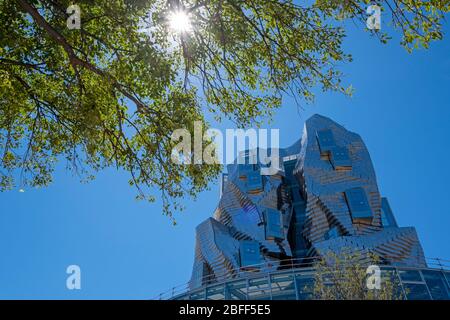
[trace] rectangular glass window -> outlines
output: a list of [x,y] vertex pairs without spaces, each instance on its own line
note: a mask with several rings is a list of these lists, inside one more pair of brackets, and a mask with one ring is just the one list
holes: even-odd
[[244,240],[240,242],[240,257],[241,267],[248,269],[258,269],[260,266],[257,265],[261,264],[261,259],[259,243],[256,241],[248,240]]
[[387,198],[383,197],[381,200],[382,210],[382,219],[384,219],[384,221],[382,221],[383,225],[383,226],[398,227],[398,226],[392,211]]
[[264,213],[265,213],[265,230],[266,238],[267,240],[280,239],[284,239],[284,235],[282,223],[282,218],[281,214],[278,210],[270,209],[266,209]]
[[385,283],[389,281],[392,284],[393,288],[393,293],[394,299],[404,300],[406,298],[402,289],[402,288],[399,276],[395,268],[382,266],[384,267],[381,267],[381,283]]
[[249,300],[269,300],[271,299],[270,292],[270,287],[268,283],[268,279],[267,277],[263,277],[263,278],[254,279],[250,279],[249,281],[248,292],[247,292]]
[[272,300],[296,300],[296,296],[294,278],[293,274],[284,274],[280,275],[271,275],[272,293]]
[[381,218],[382,226],[384,227],[388,227],[390,226],[384,211],[382,209],[381,214]]
[[430,300],[430,296],[428,292],[427,287],[423,284],[418,284],[404,283],[403,285],[406,292],[407,299],[410,300]]
[[446,300],[450,299],[448,289],[444,275],[442,272],[438,271],[423,270],[422,273],[423,276],[430,292],[433,300]]
[[190,299],[191,300],[205,300],[205,290],[203,289],[196,292],[192,293],[191,292]]
[[311,299],[313,298],[314,278],[314,274],[312,273],[310,274],[297,274],[296,276],[296,280],[297,284],[296,284],[298,292],[298,296],[299,300],[304,300]]
[[253,171],[247,174],[247,190],[249,193],[253,193],[260,192],[263,190],[263,184],[262,177],[259,171]]
[[238,166],[239,178],[242,179],[247,179],[248,175],[252,173],[253,171],[253,165],[245,164],[239,164]]
[[326,129],[324,130],[320,130],[316,132],[317,137],[321,154],[329,154],[332,148],[336,146],[333,134],[331,130],[330,129]]
[[349,209],[351,213],[353,219],[372,219],[372,211],[369,204],[366,194],[365,190],[362,188],[354,188],[345,191],[345,195]]
[[402,281],[405,282],[423,282],[423,281],[419,272],[420,271],[414,270],[398,270],[399,275]]
[[216,286],[207,288],[207,300],[224,300],[224,285],[218,285],[220,286]]
[[345,147],[335,147],[331,149],[330,158],[331,162],[333,166],[336,170],[343,169],[347,169],[351,168],[352,165],[348,149]]
[[444,272],[446,273],[444,274],[447,281],[448,288],[450,289],[450,272],[446,271],[448,272]]
[[244,280],[240,281],[239,281],[228,283],[225,286],[225,300],[247,300],[247,282]]

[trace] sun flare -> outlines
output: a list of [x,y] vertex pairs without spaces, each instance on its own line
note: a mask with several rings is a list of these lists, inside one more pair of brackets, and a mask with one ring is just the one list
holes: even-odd
[[183,33],[188,32],[192,30],[192,27],[190,19],[187,13],[183,11],[176,11],[178,12],[174,12],[169,15],[169,24],[171,29],[176,32]]

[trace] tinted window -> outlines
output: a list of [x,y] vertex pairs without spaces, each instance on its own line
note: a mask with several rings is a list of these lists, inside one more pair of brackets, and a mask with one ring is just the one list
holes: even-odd
[[271,298],[270,293],[270,286],[269,286],[267,277],[263,277],[263,278],[254,279],[250,279],[249,282],[248,290],[247,294],[249,300],[266,300]]
[[382,226],[385,227],[389,227],[389,221],[388,221],[386,216],[385,211],[382,210],[381,213],[381,218]]
[[265,224],[266,239],[282,239],[284,238],[284,234],[282,226],[281,213],[277,210],[270,209],[266,209],[265,212],[265,218],[266,226]]
[[293,274],[285,274],[281,275],[272,275],[271,284],[272,282],[272,300],[295,300],[296,296],[294,278]]
[[345,196],[353,219],[364,219],[372,217],[372,212],[368,202],[368,200],[364,189],[360,188],[353,188],[345,191]]
[[261,260],[259,244],[257,241],[245,240],[240,242],[240,253],[241,267],[244,267],[257,265],[261,263]]
[[224,287],[225,286],[221,285],[219,286],[218,286],[207,288],[207,300],[224,300]]
[[236,281],[238,282],[227,283],[225,286],[225,299],[228,300],[246,300],[247,298],[246,294],[247,290],[247,282],[245,281]]
[[335,147],[331,149],[331,162],[333,166],[335,169],[344,168],[350,168],[351,166],[351,162],[349,152],[347,148],[345,147]]
[[382,204],[382,219],[384,219],[383,224],[383,226],[393,226],[397,227],[398,226],[390,206],[387,198],[383,197],[381,202]]
[[244,179],[246,179],[247,178],[249,174],[253,172],[253,165],[245,164],[239,164],[238,166],[239,178]]
[[392,284],[393,288],[393,295],[394,299],[405,299],[404,293],[401,285],[400,280],[396,271],[394,268],[386,267],[382,267],[381,270],[382,283],[386,281],[387,282],[388,281]]
[[402,281],[408,281],[419,282],[423,282],[421,277],[419,271],[415,270],[398,270],[398,272]]
[[300,300],[305,300],[313,298],[314,279],[314,275],[310,274],[312,275],[296,275],[297,288],[298,292],[298,296]]
[[202,289],[202,290],[193,293],[192,292],[190,296],[190,300],[205,300],[205,290]]
[[424,284],[411,284],[407,283],[409,284],[403,284],[404,288],[405,288],[406,294],[408,300],[430,300],[430,297],[427,288]]
[[336,146],[335,143],[334,137],[332,131],[328,129],[324,130],[317,131],[317,137],[321,153],[328,153],[330,152],[332,148]]
[[263,188],[262,181],[262,177],[258,171],[253,171],[247,174],[247,190],[248,192],[252,192],[261,191]]
[[439,271],[435,271],[423,270],[422,273],[424,277],[426,283],[433,299],[436,300],[445,300],[450,299],[446,282],[443,273]]

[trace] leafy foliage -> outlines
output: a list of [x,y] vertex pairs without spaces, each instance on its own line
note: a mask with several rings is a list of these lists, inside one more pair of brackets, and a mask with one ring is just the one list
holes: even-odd
[[[193,121],[203,121],[207,130],[205,114],[211,114],[219,121],[225,117],[233,121],[240,127],[259,124],[281,105],[283,94],[290,94],[300,100],[312,101],[315,87],[349,93],[342,85],[338,64],[352,59],[341,47],[346,32],[336,21],[352,18],[365,23],[364,11],[367,1],[346,1],[318,0],[308,5],[299,5],[289,0],[117,0],[75,1],[81,8],[81,30],[71,30],[66,27],[68,0],[0,0],[0,19],[3,23],[0,35],[0,185],[3,190],[17,186],[45,186],[49,184],[57,161],[65,158],[70,169],[88,180],[96,171],[113,166],[130,172],[130,184],[137,187],[140,198],[155,200],[148,190],[155,187],[161,190],[165,213],[172,217],[172,212],[179,209],[184,195],[194,196],[207,187],[209,181],[217,176],[221,168],[217,165],[194,165],[180,166],[169,161],[174,143],[170,138],[172,132],[179,128],[193,129]],[[440,21],[449,8],[448,1],[401,1],[382,1],[393,14],[393,21],[403,34],[403,46],[427,46],[432,40],[442,38]],[[193,31],[189,33],[173,33],[166,18],[175,10],[185,10],[192,21]],[[379,35],[384,42],[388,37]]]
[[313,298],[319,300],[398,300],[403,298],[399,289],[399,282],[390,273],[386,273],[382,276],[380,289],[367,289],[367,282],[368,276],[366,273],[368,265],[380,265],[380,259],[375,255],[368,253],[364,254],[358,253],[350,253],[343,249],[342,253],[326,252],[315,264],[314,284],[311,289]]

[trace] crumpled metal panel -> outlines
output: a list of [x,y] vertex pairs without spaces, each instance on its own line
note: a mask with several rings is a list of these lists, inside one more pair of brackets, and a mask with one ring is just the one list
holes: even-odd
[[[239,166],[245,165],[232,164],[228,166],[227,180],[223,182],[221,198],[212,218],[200,224],[197,228],[195,261],[190,286],[194,288],[203,285],[205,281],[198,280],[206,277],[211,281],[222,278],[225,274],[232,276],[240,270],[239,257],[239,241],[246,240],[258,241],[263,262],[269,262],[276,270],[279,259],[286,259],[292,257],[292,252],[287,238],[292,212],[286,188],[282,187],[283,179],[281,173],[271,176],[262,176],[263,187],[260,192],[248,192],[246,181],[241,176],[249,169],[239,170]],[[264,219],[264,210],[275,210],[281,213],[284,239],[266,239]],[[229,241],[229,245],[224,244]]]
[[196,228],[196,237],[195,260],[192,276],[191,287],[197,287],[209,282],[228,276],[239,269],[239,258],[238,256],[239,242],[232,237],[228,228],[213,218],[209,218]]
[[[221,198],[212,218],[208,219],[197,227],[195,258],[190,287],[195,288],[224,278],[242,276],[239,251],[240,241],[249,240],[259,243],[262,262],[269,263],[275,270],[280,264],[280,259],[292,258],[292,252],[297,252],[294,241],[290,244],[289,239],[301,234],[307,245],[304,256],[322,254],[327,251],[338,252],[344,248],[348,251],[371,252],[378,255],[386,262],[396,265],[419,267],[426,266],[423,251],[414,228],[399,228],[395,225],[385,228],[381,222],[381,212],[382,200],[378,187],[375,173],[369,153],[360,136],[347,130],[342,126],[327,118],[319,115],[315,115],[306,121],[301,139],[290,147],[279,150],[280,157],[286,161],[297,159],[293,172],[286,172],[283,166],[275,176],[261,176],[261,184],[255,177],[255,170],[259,170],[260,166],[243,165],[235,163],[227,166],[227,173],[221,187]],[[344,192],[355,188],[361,188],[365,194],[372,213],[353,217]],[[264,213],[266,209],[278,210],[282,216],[282,223],[285,239],[266,239]],[[292,199],[294,197],[306,202],[306,209],[298,206],[296,215],[304,218],[303,229],[291,228],[295,219],[291,219],[293,210]],[[297,179],[301,194],[289,194],[286,176]],[[333,142],[320,150],[317,132],[326,132]],[[333,152],[339,155],[341,163],[331,157]],[[252,176],[252,182],[248,183],[248,176]],[[293,229],[296,234],[288,236]],[[366,207],[367,203],[360,203]]]
[[404,227],[402,228],[386,228],[380,231],[363,236],[347,236],[319,242],[314,245],[314,249],[316,254],[324,253],[330,251],[337,253],[342,252],[371,252],[381,257],[387,262],[393,265],[402,266],[427,267],[422,248],[420,245],[415,229],[411,227]]
[[[306,213],[306,219],[303,235],[311,244],[310,252],[319,254],[328,250],[338,251],[344,247],[348,250],[360,251],[365,250],[375,253],[387,261],[397,264],[421,267],[425,265],[423,251],[414,228],[383,228],[381,221],[381,197],[378,187],[375,173],[369,153],[364,143],[359,135],[349,131],[340,125],[329,119],[319,115],[315,115],[306,121],[303,134],[300,158],[294,171],[300,182],[302,192],[307,204]],[[348,148],[352,168],[338,171],[320,149],[317,137],[317,133],[325,130],[331,130],[337,148]],[[345,192],[360,187],[366,194],[372,214],[372,219],[360,219],[352,215],[345,196]],[[332,239],[326,239],[331,234],[335,234],[338,230],[339,236]]]

